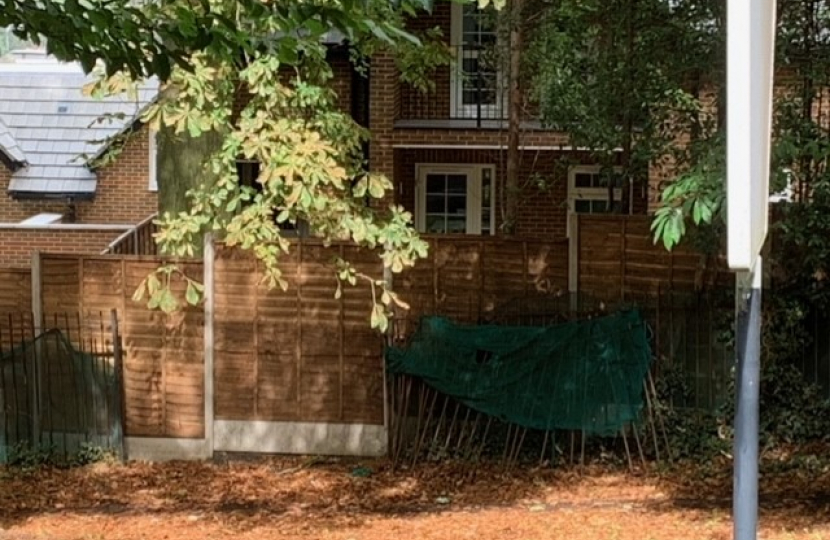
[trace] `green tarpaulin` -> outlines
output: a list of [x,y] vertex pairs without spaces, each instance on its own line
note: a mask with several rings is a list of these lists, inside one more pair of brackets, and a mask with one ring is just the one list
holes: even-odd
[[464,326],[439,317],[426,317],[406,348],[389,348],[386,355],[388,372],[395,374],[407,374],[420,378],[435,389],[456,399],[475,410],[524,427],[543,430],[583,430],[589,434],[608,435],[616,433],[629,422],[638,420],[643,406],[643,383],[650,365],[651,355],[645,324],[638,311],[629,310],[594,319],[571,322],[551,327]]

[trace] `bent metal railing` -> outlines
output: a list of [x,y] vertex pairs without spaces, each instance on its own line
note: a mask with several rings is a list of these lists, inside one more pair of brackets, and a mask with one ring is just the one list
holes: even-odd
[[103,255],[157,255],[157,247],[154,236],[157,231],[157,226],[155,222],[159,214],[154,214],[146,218],[111,242],[101,253]]

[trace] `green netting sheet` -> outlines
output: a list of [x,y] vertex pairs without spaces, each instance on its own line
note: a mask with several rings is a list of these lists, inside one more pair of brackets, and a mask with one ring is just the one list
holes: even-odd
[[475,410],[524,427],[543,430],[583,430],[588,434],[609,435],[616,433],[627,424],[638,420],[643,406],[643,383],[650,365],[651,355],[645,323],[637,310],[626,310],[595,319],[576,321],[549,327],[462,326],[440,317],[424,317],[417,332],[406,348],[389,348],[385,356],[389,373],[417,376],[437,390],[458,400]]

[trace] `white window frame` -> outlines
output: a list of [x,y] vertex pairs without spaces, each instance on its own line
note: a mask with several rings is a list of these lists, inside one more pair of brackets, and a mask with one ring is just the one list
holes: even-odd
[[157,161],[157,132],[148,126],[148,182],[148,190],[152,192],[158,192]]
[[[468,176],[467,190],[466,223],[467,235],[495,235],[495,197],[497,192],[495,166],[490,164],[416,164],[416,183],[415,224],[417,229],[423,233],[428,234],[425,230],[426,226],[426,175],[431,174],[464,174]],[[491,179],[490,194],[490,231],[486,233],[481,233],[482,215],[482,179],[484,170],[489,170]]]
[[[601,200],[607,203],[608,199],[608,191],[607,187],[592,188],[578,187],[574,184],[577,174],[589,174],[596,175],[601,173],[601,166],[589,165],[580,165],[570,167],[568,174],[568,203],[567,236],[570,237],[571,215],[576,214],[575,204],[577,200],[587,200],[594,201]],[[621,201],[622,197],[622,187],[618,187],[613,190],[614,202]],[[622,168],[618,167],[613,167],[613,173],[622,173]]]
[[[453,2],[451,6],[451,45],[455,51],[462,52],[451,70],[450,97],[451,116],[474,119],[478,117],[479,108],[478,104],[464,105],[463,100],[463,84],[462,80],[463,66],[463,26],[464,4]],[[497,94],[496,103],[491,105],[482,104],[480,108],[482,119],[500,119],[505,111],[506,87],[504,83],[502,73],[497,71]]]

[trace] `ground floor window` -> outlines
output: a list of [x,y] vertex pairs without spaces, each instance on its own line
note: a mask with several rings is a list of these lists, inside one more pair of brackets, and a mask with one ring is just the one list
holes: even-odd
[[[568,210],[570,214],[589,214],[618,213],[622,212],[622,196],[623,178],[620,169],[604,170],[598,166],[574,166],[569,170],[568,193]],[[609,188],[613,184],[613,201],[609,196]]]
[[416,166],[417,182],[416,211],[416,225],[419,231],[430,234],[493,234],[494,216],[494,185],[495,170],[493,165],[461,165],[422,164]]

